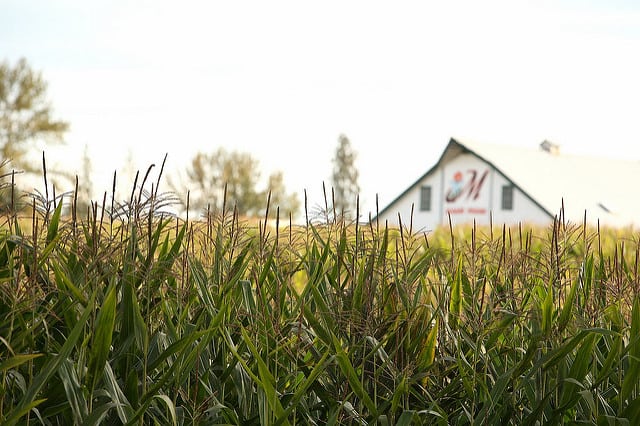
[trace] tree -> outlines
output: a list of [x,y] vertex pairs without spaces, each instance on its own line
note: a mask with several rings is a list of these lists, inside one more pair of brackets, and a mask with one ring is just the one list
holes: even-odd
[[76,210],[78,214],[83,215],[87,213],[87,209],[91,203],[93,191],[93,186],[91,176],[93,168],[89,152],[88,145],[85,144],[82,159],[82,175],[79,179],[78,177],[77,200]]
[[169,184],[174,192],[181,193],[190,192],[190,201],[189,210],[194,211],[203,211],[209,207],[213,210],[221,210],[224,203],[226,209],[231,210],[236,207],[241,216],[260,216],[266,211],[268,194],[271,190],[270,216],[274,217],[278,206],[282,215],[297,214],[298,204],[295,195],[287,195],[285,191],[282,174],[278,172],[269,176],[267,188],[261,191],[256,188],[260,177],[258,161],[249,154],[235,151],[230,152],[221,147],[214,152],[208,154],[200,152],[193,157],[189,166],[186,170],[186,178],[181,179],[182,183],[178,184],[173,180],[169,179]]
[[267,187],[267,192],[271,193],[270,201],[271,209],[270,216],[272,216],[276,213],[274,207],[279,208],[282,218],[287,219],[282,215],[290,214],[294,217],[297,213],[300,206],[299,202],[295,194],[286,194],[283,174],[280,171],[273,173],[269,176]]
[[331,182],[333,189],[333,208],[336,213],[344,216],[349,212],[355,212],[356,202],[360,189],[358,182],[359,172],[355,165],[356,153],[353,149],[349,140],[343,133],[338,137],[338,143],[333,160],[333,170]]
[[15,168],[21,168],[26,171],[31,172],[35,171],[35,167],[30,166],[27,161],[26,155],[30,147],[39,141],[52,142],[61,142],[63,134],[69,127],[67,122],[54,120],[51,113],[51,107],[46,94],[47,85],[40,73],[32,70],[23,57],[13,67],[6,61],[0,63],[0,154],[2,158],[11,160]]

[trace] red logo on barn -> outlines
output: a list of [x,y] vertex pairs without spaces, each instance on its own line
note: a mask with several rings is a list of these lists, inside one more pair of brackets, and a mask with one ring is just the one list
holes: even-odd
[[485,170],[483,174],[479,175],[478,171],[474,169],[469,169],[467,172],[467,179],[465,180],[462,172],[458,171],[454,174],[453,179],[445,196],[446,202],[455,202],[461,197],[466,194],[466,200],[475,200],[479,197],[481,189],[489,171]]

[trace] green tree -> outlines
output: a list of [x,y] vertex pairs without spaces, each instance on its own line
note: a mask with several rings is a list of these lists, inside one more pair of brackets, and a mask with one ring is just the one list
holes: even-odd
[[18,61],[13,67],[6,61],[0,63],[0,154],[4,160],[11,160],[14,168],[19,168],[32,173],[37,169],[28,163],[26,155],[30,148],[37,142],[61,142],[64,133],[69,127],[67,122],[52,119],[51,107],[46,94],[47,84],[42,77],[41,73],[32,70],[24,58]]
[[355,213],[356,203],[360,188],[358,183],[359,173],[355,163],[357,155],[353,149],[349,140],[343,133],[338,137],[338,144],[333,159],[333,169],[331,182],[333,190],[333,209],[338,215],[345,216],[350,212]]
[[298,199],[295,194],[287,194],[284,182],[284,176],[282,172],[278,171],[279,172],[272,173],[269,177],[266,191],[271,194],[270,203],[271,207],[270,216],[273,216],[276,212],[275,208],[279,208],[281,215],[281,219],[286,219],[288,215],[295,216],[299,210],[300,204]]
[[77,195],[76,193],[77,201],[76,210],[77,214],[84,218],[87,213],[90,205],[91,205],[93,190],[93,186],[91,176],[93,169],[93,167],[89,153],[88,145],[85,144],[81,161],[82,161],[82,175],[78,177],[77,188]]
[[220,211],[225,203],[225,209],[232,210],[235,206],[241,216],[258,216],[264,214],[267,204],[268,194],[271,190],[270,216],[274,216],[278,206],[282,215],[296,214],[299,207],[296,196],[286,194],[282,174],[278,172],[270,175],[267,181],[267,187],[263,190],[258,189],[260,175],[258,161],[249,154],[235,151],[227,151],[222,147],[212,153],[197,153],[192,159],[186,170],[186,178],[179,179],[180,183],[176,183],[174,179],[169,179],[169,184],[172,190],[178,193],[190,192],[190,201],[189,210],[194,211],[203,211],[208,208]]

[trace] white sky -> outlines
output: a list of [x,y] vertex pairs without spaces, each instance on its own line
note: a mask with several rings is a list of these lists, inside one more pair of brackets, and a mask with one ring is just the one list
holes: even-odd
[[109,190],[114,169],[121,170],[130,151],[138,168],[160,163],[167,152],[169,171],[184,168],[196,151],[210,152],[221,146],[250,153],[260,161],[262,176],[281,169],[289,191],[297,192],[301,201],[306,188],[312,205],[321,203],[322,182],[330,181],[331,161],[340,133],[347,134],[358,154],[363,211],[373,210],[377,193],[382,208],[435,163],[451,136],[533,147],[546,138],[560,144],[563,151],[640,159],[640,3],[629,1],[386,1],[162,1],[0,0],[0,60],[26,57],[32,67],[43,72],[57,116],[72,123],[65,147],[48,147],[47,158],[68,170],[82,174],[81,155],[86,144],[93,160],[95,197]]

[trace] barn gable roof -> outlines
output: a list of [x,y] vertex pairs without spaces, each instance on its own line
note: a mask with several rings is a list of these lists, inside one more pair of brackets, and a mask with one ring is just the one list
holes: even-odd
[[552,218],[564,204],[564,217],[573,222],[582,222],[586,210],[588,221],[593,222],[599,219],[603,225],[621,226],[640,223],[640,191],[633,186],[640,181],[640,162],[581,156],[561,153],[552,143],[544,142],[546,150],[539,148],[525,148],[505,145],[489,144],[451,138],[436,164],[423,175],[379,213],[379,216],[393,208],[394,204],[424,179],[444,164],[463,153],[470,153],[489,164],[502,174]]

